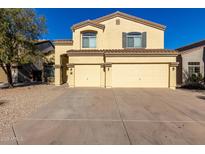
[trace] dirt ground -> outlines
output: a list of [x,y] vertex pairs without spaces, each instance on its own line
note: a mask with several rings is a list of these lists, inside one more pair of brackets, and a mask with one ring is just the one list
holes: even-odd
[[53,100],[57,97],[59,97],[66,88],[65,86],[57,87],[53,85],[35,85],[33,86],[21,87],[10,89],[0,89],[0,135],[5,134],[11,129],[12,125],[13,124],[17,122],[18,120],[26,118],[29,115],[33,112],[34,112],[39,108],[47,104]]

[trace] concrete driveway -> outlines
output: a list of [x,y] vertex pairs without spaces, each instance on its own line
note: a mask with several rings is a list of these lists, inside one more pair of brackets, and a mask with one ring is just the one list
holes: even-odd
[[20,144],[205,144],[205,95],[201,93],[182,90],[158,89],[114,89],[92,88],[69,88],[61,96],[51,103],[32,115],[29,119],[25,119],[21,122],[14,126],[14,132],[17,138],[17,143]]

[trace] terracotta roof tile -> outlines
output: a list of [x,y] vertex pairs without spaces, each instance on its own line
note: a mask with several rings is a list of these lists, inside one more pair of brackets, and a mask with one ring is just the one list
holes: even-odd
[[81,22],[77,24],[73,25],[71,29],[74,31],[75,30],[89,25],[92,26],[102,29],[106,28],[105,27],[105,25],[97,23],[97,22],[91,20],[88,20]]
[[51,41],[55,44],[62,44],[73,45],[73,40],[64,39],[61,39],[57,40],[53,40]]
[[66,52],[71,53],[91,53],[89,54],[96,53],[103,53],[108,55],[111,54],[117,55],[118,54],[122,55],[131,54],[135,55],[140,54],[146,54],[144,55],[148,54],[159,55],[161,54],[166,55],[178,55],[177,51],[173,50],[161,49],[146,49],[140,48],[138,49],[101,49],[97,50],[93,49],[87,50],[88,49],[84,50],[69,50]]

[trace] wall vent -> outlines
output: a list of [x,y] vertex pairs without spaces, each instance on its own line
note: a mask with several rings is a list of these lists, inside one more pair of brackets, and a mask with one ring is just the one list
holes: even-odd
[[116,25],[120,25],[120,19],[116,19]]

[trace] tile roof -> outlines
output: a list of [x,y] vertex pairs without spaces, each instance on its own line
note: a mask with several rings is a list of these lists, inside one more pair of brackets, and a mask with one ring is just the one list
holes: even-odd
[[191,49],[202,46],[205,46],[205,40],[201,40],[201,41],[190,44],[176,49],[178,51],[183,51]]
[[98,18],[92,21],[96,21],[94,22],[99,23],[113,18],[118,17],[119,17],[129,20],[146,25],[159,29],[164,30],[166,29],[166,26],[150,21],[144,19],[131,15],[130,15],[119,11],[115,12],[111,14]]
[[162,30],[165,30],[166,26],[153,22],[147,20],[134,16],[121,12],[117,11],[118,12],[115,12],[111,14],[101,17],[98,18],[93,20],[89,20],[83,21],[72,26],[72,30],[75,30],[82,27],[89,25],[99,28],[104,29],[105,27],[105,25],[101,24],[100,23],[107,20],[117,17],[119,17],[129,20],[139,23],[149,26]]
[[65,39],[60,39],[56,40],[53,40],[51,41],[55,44],[62,44],[73,45],[73,40]]
[[87,20],[76,24],[71,27],[71,28],[74,32],[75,30],[89,25],[97,28],[104,29],[105,27],[105,25],[97,23],[97,22],[91,20]]
[[50,43],[51,45],[51,47],[52,45],[54,49],[56,47],[54,46],[52,41],[48,40],[34,40],[34,44],[37,45],[45,43]]
[[83,53],[87,54],[86,53],[90,54],[95,53],[102,53],[107,55],[111,54],[112,55],[119,55],[117,54],[124,55],[128,55],[126,54],[133,55],[151,55],[149,54],[154,55],[178,55],[178,52],[174,50],[160,49],[147,49],[140,48],[136,49],[100,49],[98,50],[94,49],[78,50],[69,50],[66,52],[72,54],[72,53],[76,54],[74,53],[79,53],[79,54]]

